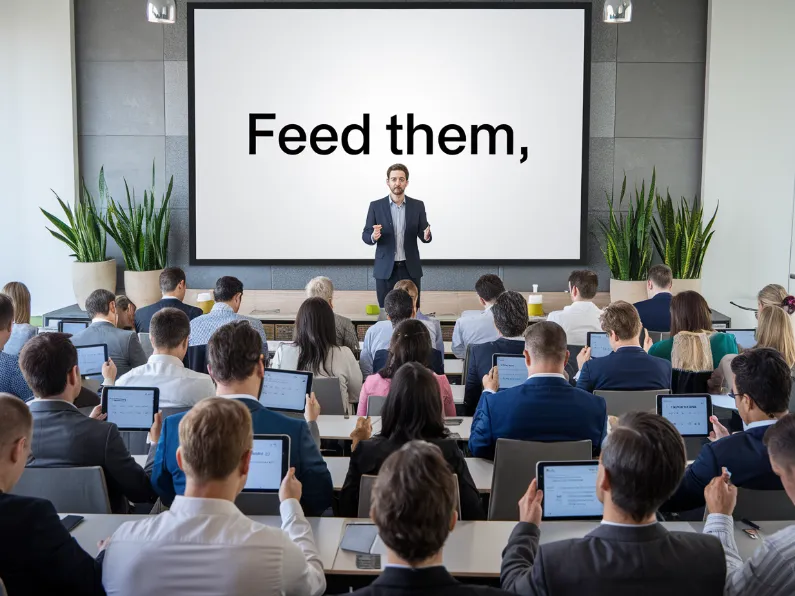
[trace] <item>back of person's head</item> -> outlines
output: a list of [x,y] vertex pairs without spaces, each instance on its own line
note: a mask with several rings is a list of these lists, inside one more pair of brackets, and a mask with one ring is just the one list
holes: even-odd
[[390,342],[389,354],[386,364],[379,374],[382,378],[392,378],[403,365],[409,362],[415,362],[427,367],[430,366],[432,349],[430,341],[430,332],[424,323],[416,319],[407,319],[395,326]]
[[525,340],[525,349],[529,353],[531,360],[565,365],[567,350],[567,344],[566,333],[559,324],[547,321],[542,321],[529,326],[524,334]]
[[[0,393],[0,472],[6,475],[11,471],[10,483],[15,485],[24,470],[32,438],[33,424],[32,417],[28,405],[14,395]],[[5,487],[7,491],[11,487]]]
[[384,301],[384,309],[390,320],[394,326],[404,320],[411,318],[414,312],[414,304],[410,295],[405,290],[393,290],[386,294]]
[[380,537],[388,548],[406,562],[413,565],[423,562],[440,552],[457,519],[456,481],[439,448],[435,445],[421,441],[411,441],[390,455],[382,465],[374,484],[370,515],[378,528]]
[[781,476],[784,486],[791,498],[795,501],[795,414],[790,413],[782,417],[766,431],[763,441],[767,448],[774,472]]
[[671,320],[671,326],[670,333],[672,337],[682,331],[688,331],[694,333],[712,331],[711,313],[707,301],[696,291],[683,291],[672,297],[670,308]]
[[783,302],[788,296],[788,292],[784,287],[778,284],[768,284],[760,290],[757,296],[758,302],[761,309],[770,306],[781,306]]
[[416,285],[413,281],[409,280],[399,280],[392,289],[397,290],[402,290],[408,293],[412,299],[412,303],[416,305],[419,295],[419,291]]
[[85,306],[89,318],[92,319],[98,316],[106,316],[110,314],[112,304],[115,304],[115,294],[105,289],[99,289],[92,292],[86,300]]
[[248,408],[238,401],[224,398],[210,397],[200,401],[189,410],[179,423],[179,453],[181,465],[188,479],[198,484],[226,480],[237,471],[241,477],[241,490],[247,470],[253,443],[252,419]]
[[0,296],[0,332],[5,331],[10,331],[14,323],[15,316],[14,313],[14,307],[12,299],[3,292]]
[[329,302],[320,297],[306,299],[299,308],[296,318],[295,331],[295,342],[299,349],[298,369],[317,373],[326,372],[326,360],[328,355],[337,344],[334,313]]
[[226,324],[218,328],[209,339],[207,347],[207,357],[209,372],[215,381],[227,384],[233,382],[243,382],[253,375],[262,359],[262,339],[256,330],[245,320],[238,320]]
[[594,271],[588,270],[573,270],[568,279],[570,289],[577,288],[581,298],[588,300],[593,299],[596,295],[598,288],[598,276]]
[[488,303],[492,302],[501,294],[506,290],[503,282],[500,277],[494,274],[485,274],[476,281],[475,288],[477,295],[484,301]]
[[125,312],[132,307],[134,309],[136,308],[135,304],[125,295],[116,295],[115,300],[117,310]]
[[67,378],[69,374],[78,364],[77,350],[70,340],[70,335],[61,333],[45,333],[33,337],[25,344],[20,353],[19,362],[22,373],[28,385],[36,397],[45,398],[63,394],[67,386]]
[[229,302],[234,299],[236,295],[243,293],[243,283],[237,278],[229,276],[223,276],[216,281],[214,292],[214,298],[215,302]]
[[393,377],[388,394],[383,405],[381,421],[381,436],[398,443],[402,443],[416,439],[428,440],[447,437],[448,433],[443,421],[443,412],[439,384],[434,374],[426,367],[416,362],[409,362],[400,367]]
[[790,393],[792,386],[791,368],[778,351],[770,348],[756,348],[746,351],[734,358],[731,362],[731,369],[734,375],[735,394],[749,397],[761,411],[770,416],[787,412],[789,405]]
[[527,327],[528,323],[528,309],[526,300],[519,292],[513,291],[505,291],[496,298],[492,308],[492,312],[495,326],[503,337],[518,337],[522,335]]
[[713,360],[709,333],[703,332],[680,331],[672,339],[671,363],[674,370],[694,372],[713,372],[717,364]]
[[29,324],[31,316],[31,295],[26,285],[21,282],[9,282],[2,288],[2,293],[10,297],[13,303],[14,315],[14,323],[21,324]]
[[654,287],[659,290],[670,290],[673,282],[673,274],[671,268],[664,264],[658,264],[651,267],[648,272],[647,280],[651,282]]
[[[677,489],[684,474],[686,463],[686,455],[684,443],[680,433],[669,421],[658,415],[645,412],[631,412],[621,417],[619,424],[610,434],[602,450],[600,462],[609,485],[609,491],[611,502],[637,522],[645,520],[659,508]],[[597,490],[600,495],[600,500],[604,500],[604,480],[600,477]]]
[[308,298],[321,298],[330,303],[332,302],[334,291],[334,287],[330,278],[323,276],[319,276],[310,280],[305,287],[305,291]]
[[166,307],[156,312],[152,317],[150,324],[150,340],[153,347],[159,350],[173,350],[186,344],[190,334],[190,321],[186,313],[176,308],[170,307]]
[[642,326],[638,312],[635,306],[625,301],[620,300],[611,303],[603,309],[600,318],[602,330],[608,333],[614,332],[619,340],[624,341],[633,339],[639,336]]
[[756,336],[757,342],[756,347],[768,347],[777,350],[791,368],[795,365],[795,336],[791,316],[782,308],[764,308],[759,312]]
[[186,282],[186,274],[180,267],[170,267],[163,270],[160,275],[159,280],[160,289],[163,294],[174,292],[181,283]]

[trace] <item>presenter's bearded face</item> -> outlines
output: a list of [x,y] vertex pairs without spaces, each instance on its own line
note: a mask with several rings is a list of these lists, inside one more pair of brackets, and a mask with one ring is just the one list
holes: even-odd
[[405,173],[399,170],[393,170],[391,173],[387,183],[390,190],[394,195],[399,195],[403,194],[408,184],[408,180],[406,178]]

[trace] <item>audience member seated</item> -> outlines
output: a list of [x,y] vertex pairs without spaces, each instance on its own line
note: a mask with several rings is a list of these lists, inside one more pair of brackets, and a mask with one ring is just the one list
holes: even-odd
[[484,390],[472,423],[469,448],[473,456],[493,459],[497,438],[545,442],[591,440],[593,453],[598,454],[606,434],[607,418],[605,399],[570,385],[563,373],[568,357],[565,331],[556,323],[540,322],[528,327],[525,333],[524,357],[529,377],[523,384],[499,391],[499,377],[496,365],[483,379]]
[[243,296],[243,283],[235,277],[225,276],[217,279],[214,294],[215,303],[210,313],[199,316],[191,321],[190,346],[206,345],[215,331],[223,325],[233,321],[242,320],[248,322],[259,335],[262,343],[261,352],[265,357],[266,363],[268,358],[268,347],[264,328],[260,320],[238,314]]
[[704,445],[695,461],[688,468],[681,484],[676,492],[664,506],[663,511],[679,512],[704,507],[704,490],[713,478],[721,475],[722,468],[727,468],[731,473],[731,481],[735,486],[761,490],[782,490],[781,482],[771,468],[763,438],[770,426],[787,414],[792,383],[790,368],[778,352],[769,348],[757,348],[739,355],[732,362],[731,367],[734,375],[733,394],[745,430],[730,435],[714,415],[711,419],[714,430],[711,436],[712,442]]
[[119,329],[128,330],[135,330],[135,322],[136,306],[126,295],[117,295],[115,298],[117,313],[117,320],[116,325]]
[[33,420],[28,406],[14,396],[0,394],[0,577],[8,594],[50,594],[103,595],[100,564],[81,548],[64,527],[53,505],[47,500],[10,494],[24,471],[26,462],[30,453],[33,430]]
[[664,264],[658,264],[650,267],[647,278],[647,290],[648,300],[635,303],[643,328],[659,332],[669,332],[671,324],[670,306],[672,295],[673,274],[671,268]]
[[326,585],[323,568],[310,525],[299,504],[303,489],[292,467],[284,479],[279,492],[282,529],[268,527],[245,516],[233,502],[246,483],[253,450],[252,419],[248,409],[240,401],[210,398],[198,404],[184,416],[179,427],[179,450],[175,456],[186,477],[185,495],[175,498],[169,511],[138,521],[125,523],[118,528],[105,546],[103,566],[103,584],[108,594],[128,595],[284,593],[318,596],[324,592]]
[[159,402],[160,408],[181,408],[194,406],[199,400],[215,395],[215,387],[209,375],[192,371],[184,366],[183,360],[187,351],[190,329],[190,322],[187,315],[181,310],[175,308],[167,307],[155,313],[150,322],[149,333],[154,352],[145,365],[135,368],[115,381],[116,386],[145,387],[156,387],[160,389]]
[[162,296],[162,300],[141,308],[135,314],[135,330],[140,333],[148,333],[151,319],[156,312],[167,307],[176,308],[182,311],[192,320],[202,315],[203,311],[197,307],[184,303],[186,292],[186,276],[183,270],[177,267],[170,267],[163,270],[160,275],[159,283]]
[[[738,348],[734,335],[714,332],[711,319],[711,312],[705,299],[696,291],[683,291],[672,297],[670,310],[671,318],[670,338],[656,343],[649,348],[649,354],[672,361],[674,369],[685,370],[713,370],[726,354],[738,354]],[[699,344],[709,342],[712,363],[703,368],[707,364],[700,355]],[[679,351],[681,355],[676,358],[671,358],[676,343],[681,344]],[[677,343],[677,337],[681,335]]]
[[33,393],[26,383],[19,366],[19,357],[5,352],[4,348],[13,334],[14,310],[11,298],[4,294],[0,293],[0,393],[12,394],[21,399],[26,400],[33,397]]
[[[336,345],[348,347],[355,355],[359,350],[359,342],[355,326],[351,320],[335,312],[334,314],[336,341]],[[334,287],[332,282],[328,277],[321,276],[313,278],[305,287],[307,298],[321,298],[327,301],[333,310],[334,306],[333,303]]]
[[295,343],[282,343],[274,355],[272,367],[280,369],[309,371],[319,377],[335,377],[339,379],[341,394],[345,411],[348,412],[358,399],[362,386],[362,374],[353,352],[347,346],[338,346],[335,325],[335,317],[331,306],[323,297],[307,298],[299,308],[295,323]]
[[[603,331],[607,333],[612,352],[606,356],[598,358],[591,358],[591,348],[585,346],[577,358],[580,371],[577,378],[577,387],[592,392],[596,390],[608,390],[631,391],[671,388],[671,363],[663,359],[648,355],[640,345],[641,321],[634,306],[624,301],[616,301],[605,307],[600,318]],[[646,344],[651,345],[651,339],[647,335]]]
[[757,311],[760,312],[765,308],[769,306],[782,306],[783,303],[789,295],[786,289],[782,286],[778,284],[768,284],[759,291],[757,297]]
[[501,293],[494,302],[491,309],[494,325],[498,335],[496,340],[485,343],[471,345],[465,384],[464,411],[467,416],[473,416],[476,410],[483,390],[482,378],[492,369],[493,354],[522,354],[525,348],[524,332],[527,328],[528,320],[527,304],[524,298],[520,293],[513,291],[508,291]]
[[440,321],[436,318],[430,317],[422,313],[419,309],[419,291],[415,283],[410,280],[401,280],[396,283],[393,289],[398,290],[404,290],[411,296],[415,313],[415,318],[426,323],[432,324],[434,328],[435,340],[433,348],[444,355],[445,351]]
[[117,308],[114,294],[108,290],[100,289],[91,293],[86,301],[86,308],[88,315],[92,322],[87,328],[78,332],[71,337],[72,342],[76,347],[101,344],[106,344],[109,358],[116,364],[118,376],[122,376],[134,368],[145,364],[147,359],[137,335],[134,331],[123,330],[116,327],[117,317]]
[[[393,378],[403,365],[410,362],[414,362],[430,369],[431,350],[430,343],[430,335],[427,328],[421,321],[410,319],[402,322],[396,326],[392,336],[386,365],[378,372],[367,377],[361,390],[358,403],[357,416],[367,416],[367,404],[370,396],[385,396],[389,393]],[[437,381],[445,416],[455,416],[456,412],[452,389],[446,376],[432,373]]]
[[[27,467],[50,468],[101,466],[105,476],[112,512],[117,513],[128,513],[130,501],[137,503],[155,502],[156,497],[147,475],[130,454],[115,424],[97,418],[104,417],[98,405],[88,418],[72,404],[81,391],[81,379],[77,361],[77,352],[67,334],[47,333],[35,337],[26,344],[20,356],[20,364],[26,380],[36,397],[29,405],[36,429],[32,444],[32,455]],[[160,432],[160,414],[156,414],[150,432],[150,439],[156,443]],[[103,377],[113,377],[107,370],[109,363],[103,365]]]
[[543,495],[534,479],[519,505],[520,521],[514,529],[503,553],[500,579],[502,588],[521,595],[553,594],[557,596],[603,595],[608,596],[670,596],[722,596],[726,570],[723,551],[718,541],[710,537],[690,532],[671,532],[656,519],[657,509],[676,488],[685,469],[685,448],[680,434],[670,422],[655,414],[636,412],[623,415],[618,427],[612,431],[602,452],[596,482],[596,495],[603,504],[602,524],[582,538],[540,544]]
[[[792,572],[795,561],[795,524],[783,529],[771,535],[767,535],[751,558],[745,563],[740,555],[734,536],[733,514],[737,499],[737,489],[729,480],[729,474],[724,470],[721,476],[712,480],[705,490],[705,498],[709,515],[703,532],[717,537],[723,545],[728,573],[724,592],[724,596],[757,596],[763,594],[780,595],[795,594],[795,576]],[[780,478],[789,498],[795,503],[795,416],[790,414],[779,419],[765,434],[764,441],[767,448],[772,469]]]
[[451,350],[457,358],[465,359],[468,346],[490,342],[498,339],[499,335],[495,327],[491,310],[497,297],[505,291],[504,283],[497,275],[487,274],[480,277],[475,284],[475,290],[481,304],[485,308],[481,311],[464,311],[461,316],[456,322],[453,333]]
[[568,344],[580,346],[587,344],[587,333],[601,331],[599,319],[601,310],[592,302],[598,290],[598,277],[595,272],[588,270],[574,270],[570,275],[568,281],[569,292],[572,304],[559,311],[550,312],[546,320],[559,324],[565,331]]
[[13,304],[14,314],[14,319],[11,337],[2,349],[2,351],[8,354],[17,356],[26,342],[38,333],[38,329],[30,324],[31,316],[31,296],[27,287],[22,282],[10,282],[3,287],[2,292],[10,298]]
[[384,461],[372,491],[370,515],[387,550],[383,572],[368,586],[352,592],[354,596],[364,596],[390,594],[449,596],[505,594],[495,588],[461,584],[445,568],[443,562],[443,546],[458,521],[455,482],[450,467],[438,445],[418,440],[411,440],[395,451]]
[[[391,290],[384,299],[384,307],[389,320],[377,322],[368,329],[365,336],[359,362],[364,378],[373,374],[373,362],[376,353],[381,350],[388,350],[394,329],[400,322],[415,317],[414,303],[410,295],[405,290]],[[421,321],[429,329],[430,339],[431,348],[436,344],[435,331],[434,325],[428,321]]]
[[[207,347],[210,374],[216,384],[216,395],[241,402],[251,413],[254,434],[284,434],[290,437],[290,462],[304,488],[301,504],[309,516],[319,516],[331,505],[332,483],[330,474],[306,421],[288,417],[265,408],[258,400],[264,373],[264,358],[261,354],[261,337],[247,321],[239,320],[221,326],[212,336]],[[187,413],[179,413],[165,418],[161,436],[156,448],[152,473],[152,483],[165,504],[170,505],[176,496],[185,494],[186,480],[185,475],[177,460],[177,451],[180,446],[179,430],[180,422]],[[306,418],[314,424],[319,413],[319,408],[315,399],[307,396]]]

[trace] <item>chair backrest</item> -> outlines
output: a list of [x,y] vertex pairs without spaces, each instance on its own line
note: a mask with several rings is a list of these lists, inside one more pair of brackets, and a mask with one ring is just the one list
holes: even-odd
[[463,375],[462,384],[464,384],[468,374],[470,357],[471,353],[471,349],[474,344],[468,344],[466,347],[466,351],[464,360],[463,365]]
[[743,488],[738,488],[737,503],[733,515],[736,520],[747,519],[755,521],[795,520],[795,506],[784,490],[755,490]]
[[628,412],[637,411],[656,412],[657,395],[670,393],[669,389],[657,389],[653,390],[631,391],[617,391],[595,390],[594,394],[605,398],[607,409],[607,415],[620,416]]
[[338,377],[323,378],[315,376],[312,383],[312,389],[320,405],[322,414],[327,415],[344,415],[347,413],[342,394],[340,385],[340,381]]
[[[371,499],[374,483],[377,476],[373,475],[362,475],[360,481],[359,498],[357,514],[357,518],[370,518]],[[460,495],[458,487],[458,476],[454,473],[455,483],[455,497],[457,505],[458,518],[462,520],[461,515]]]
[[142,333],[138,333],[138,336],[140,343],[147,358],[149,358],[153,353],[154,348],[153,347],[150,338],[150,334],[141,332]]
[[710,393],[708,383],[712,375],[712,371],[701,371],[697,372],[674,369],[672,372],[672,385],[673,393],[677,394],[706,393]]
[[647,333],[654,343],[669,339],[670,337],[670,332],[662,331],[657,331],[647,330]]
[[14,488],[13,493],[18,495],[42,498],[51,501],[59,513],[85,513],[110,514],[111,510],[105,478],[102,468],[98,466],[91,467],[53,468],[26,468],[19,481]]
[[148,431],[120,431],[119,432],[122,439],[131,455],[145,455],[149,453],[149,446],[146,442]]
[[368,396],[366,414],[368,416],[381,416],[381,414],[386,398],[385,396],[373,396]]
[[193,371],[206,374],[208,373],[207,364],[207,345],[189,346],[184,361],[186,367]]
[[278,493],[263,493],[241,492],[236,499],[235,503],[242,513],[249,516],[254,515],[280,515],[280,502]]
[[519,521],[518,502],[525,493],[530,483],[535,478],[537,461],[555,461],[588,460],[592,458],[592,445],[590,440],[545,443],[499,438],[496,444],[493,474],[488,516],[488,520]]

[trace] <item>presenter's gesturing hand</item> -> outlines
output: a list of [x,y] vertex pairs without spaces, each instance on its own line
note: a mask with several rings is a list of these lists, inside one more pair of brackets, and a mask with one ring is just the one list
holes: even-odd
[[424,239],[425,241],[429,241],[431,236],[431,231],[430,224],[424,231]]
[[375,225],[374,224],[373,229],[374,230],[372,236],[373,241],[377,241],[380,239],[381,235],[381,231],[382,225]]

